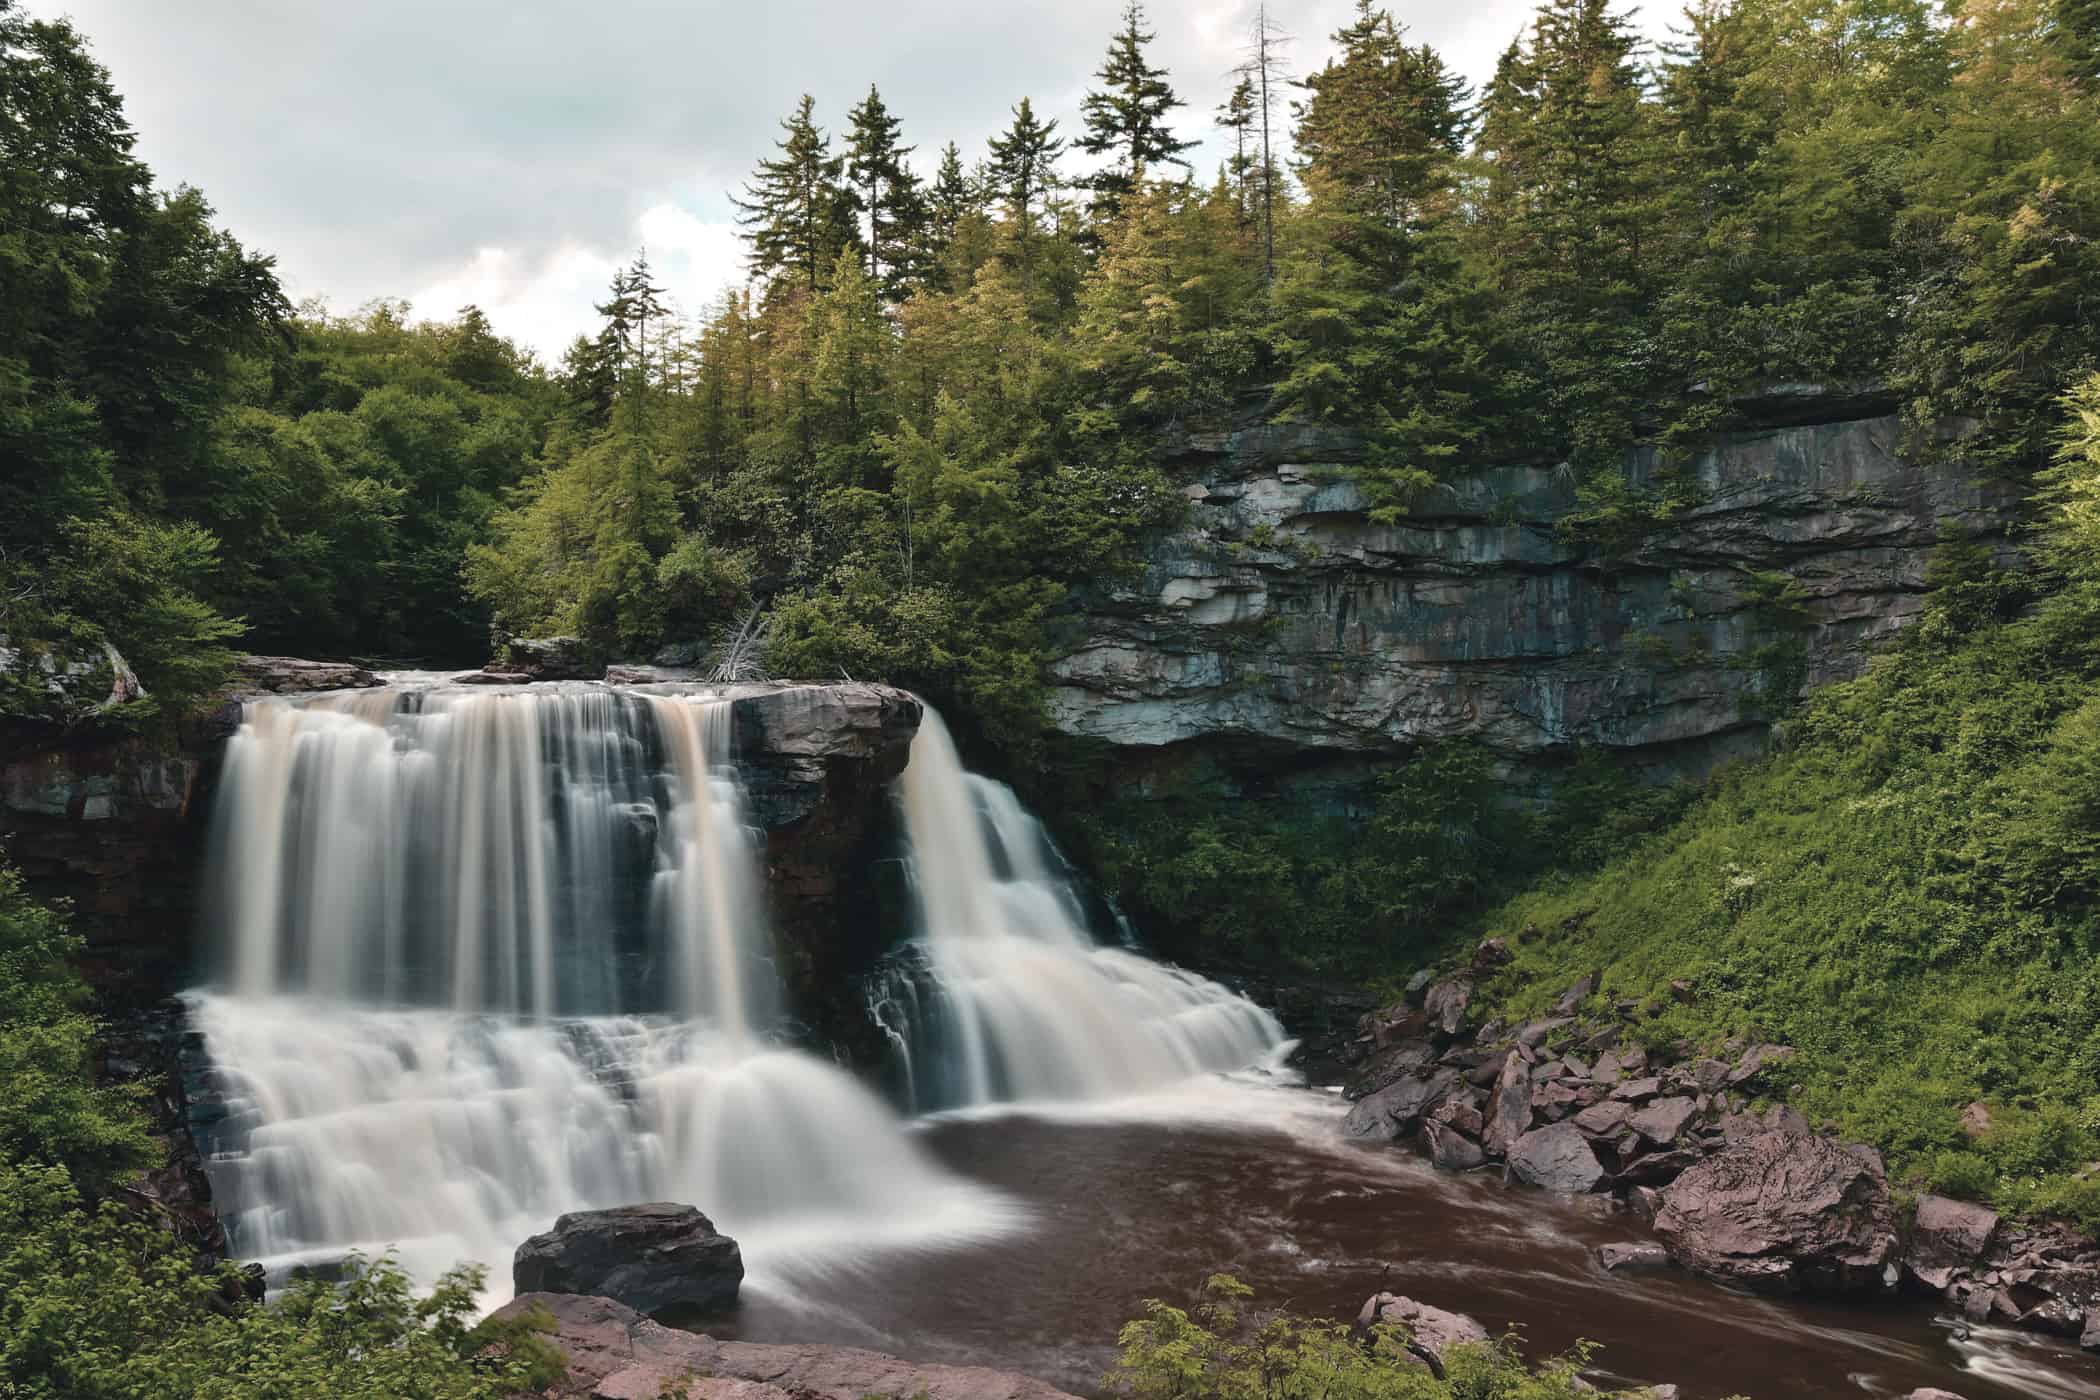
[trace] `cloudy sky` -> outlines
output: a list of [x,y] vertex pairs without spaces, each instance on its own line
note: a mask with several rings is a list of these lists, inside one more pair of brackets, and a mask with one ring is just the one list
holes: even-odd
[[[72,18],[124,93],[143,154],[163,183],[200,186],[244,242],[277,255],[289,293],[347,311],[376,296],[408,297],[418,314],[443,316],[473,301],[502,329],[551,357],[584,328],[615,266],[643,245],[680,305],[693,309],[739,277],[742,256],[729,197],[777,135],[777,122],[807,90],[832,130],[873,81],[921,151],[921,167],[950,138],[972,163],[1022,94],[1074,129],[1078,101],[1118,20],[1122,0],[483,0],[27,0],[32,14]],[[1205,134],[1245,44],[1254,0],[1150,0],[1156,60],[1166,63],[1189,107],[1179,114],[1185,135]],[[1395,15],[1478,83],[1528,17],[1531,0],[1395,0]],[[1319,66],[1354,0],[1271,0],[1271,15],[1296,38],[1287,54],[1297,72]]]

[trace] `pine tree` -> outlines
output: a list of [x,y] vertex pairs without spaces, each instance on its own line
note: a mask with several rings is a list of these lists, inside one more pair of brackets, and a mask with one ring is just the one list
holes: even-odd
[[1024,291],[1032,286],[1038,205],[1061,184],[1055,165],[1066,144],[1056,135],[1057,121],[1040,122],[1035,116],[1030,99],[1025,96],[1013,110],[1014,120],[1007,132],[989,142],[990,158],[985,172],[986,182],[1004,206],[1017,247]]
[[1106,60],[1096,75],[1103,88],[1087,92],[1080,107],[1085,130],[1077,145],[1088,155],[1112,157],[1110,162],[1087,181],[1094,193],[1093,214],[1099,220],[1113,219],[1125,198],[1140,187],[1148,171],[1166,163],[1188,168],[1181,155],[1198,143],[1176,138],[1165,122],[1166,114],[1181,104],[1167,81],[1166,70],[1149,65],[1144,52],[1157,35],[1143,28],[1143,10],[1139,0],[1127,0],[1122,27],[1112,39]]
[[784,275],[798,278],[808,291],[815,292],[841,249],[855,244],[851,204],[843,185],[845,158],[831,155],[829,136],[813,122],[813,98],[804,94],[795,113],[781,122],[785,135],[776,145],[780,155],[761,162],[744,198],[735,200],[751,251],[753,272],[769,279]]
[[1397,234],[1425,220],[1427,204],[1449,190],[1451,167],[1463,146],[1469,90],[1430,48],[1411,49],[1404,44],[1400,27],[1370,0],[1358,0],[1356,21],[1333,35],[1340,54],[1302,83],[1310,96],[1299,107],[1295,140],[1307,186],[1346,215],[1368,219]]
[[2054,28],[2059,48],[2073,77],[2089,87],[2100,87],[2100,0],[2054,0]]
[[1549,0],[1539,8],[1526,48],[1506,54],[1488,94],[1482,134],[1495,164],[1485,192],[1483,225],[1529,343],[1547,366],[1547,400],[1585,466],[1616,464],[1619,451],[1639,433],[1633,406],[1656,390],[1641,323],[1656,290],[1658,269],[1652,260],[1659,174],[1651,120],[1643,105],[1636,35],[1606,0]]
[[962,220],[978,209],[978,196],[963,166],[958,148],[952,140],[943,147],[936,173],[925,199],[925,217],[920,232],[915,258],[929,277],[944,261]]
[[865,215],[866,272],[892,303],[902,299],[919,273],[915,255],[927,209],[916,178],[905,160],[916,148],[899,144],[900,122],[890,113],[872,84],[865,100],[850,112],[846,169],[850,182],[849,196],[856,215]]
[[1247,72],[1241,71],[1233,91],[1217,111],[1217,125],[1232,134],[1233,152],[1226,165],[1227,178],[1233,193],[1240,221],[1244,224],[1250,217],[1250,179],[1254,167],[1250,151],[1250,142],[1256,118],[1254,85]]
[[1274,152],[1275,107],[1286,81],[1282,51],[1290,42],[1290,36],[1274,23],[1265,0],[1257,5],[1241,74],[1251,87],[1260,153],[1258,184],[1262,231],[1264,283],[1273,283],[1275,275],[1275,214],[1280,192],[1280,174]]

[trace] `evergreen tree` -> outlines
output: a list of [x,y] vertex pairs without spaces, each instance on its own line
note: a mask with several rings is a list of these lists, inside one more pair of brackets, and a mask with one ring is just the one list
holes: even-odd
[[1250,180],[1254,166],[1249,146],[1256,120],[1254,85],[1247,72],[1241,71],[1234,89],[1217,111],[1217,124],[1232,134],[1233,152],[1226,165],[1227,179],[1232,190],[1240,220],[1244,223],[1250,216]]
[[1006,132],[990,141],[986,183],[1003,205],[1017,251],[1024,292],[1033,286],[1038,208],[1061,184],[1056,165],[1066,143],[1056,135],[1057,121],[1040,122],[1035,116],[1030,99],[1025,96],[1013,110],[1014,120]]
[[1122,27],[1112,39],[1107,58],[1096,76],[1103,87],[1087,92],[1080,107],[1085,130],[1077,145],[1088,155],[1112,159],[1087,181],[1094,193],[1093,212],[1096,219],[1113,219],[1125,198],[1140,187],[1148,171],[1164,163],[1188,167],[1181,154],[1195,146],[1195,141],[1177,139],[1166,124],[1167,113],[1181,104],[1167,81],[1166,70],[1150,65],[1144,53],[1156,34],[1143,28],[1143,10],[1139,0],[1127,0]]
[[927,212],[917,181],[906,160],[915,148],[899,144],[900,122],[890,113],[872,84],[866,98],[850,112],[846,171],[850,179],[849,196],[856,213],[865,217],[866,273],[892,302],[901,300],[921,271],[916,260]]
[[1280,195],[1280,173],[1274,150],[1275,103],[1280,99],[1286,79],[1282,51],[1290,42],[1290,36],[1274,23],[1265,0],[1257,5],[1241,75],[1250,85],[1254,103],[1255,125],[1259,133],[1258,201],[1261,213],[1264,283],[1274,281],[1276,260],[1275,217]]
[[1654,370],[1641,321],[1656,289],[1653,250],[1658,172],[1649,114],[1643,105],[1636,37],[1624,17],[1611,13],[1608,0],[1547,0],[1536,16],[1527,49],[1506,54],[1488,94],[1483,130],[1497,168],[1487,187],[1486,226],[1527,339],[1546,365],[1548,402],[1584,466],[1614,466],[1624,445],[1639,435],[1633,406],[1654,391]]
[[936,172],[924,200],[924,213],[913,253],[914,268],[928,285],[942,285],[950,291],[957,289],[946,279],[944,267],[965,219],[979,212],[978,194],[963,165],[958,147],[952,141],[943,146]]
[[1309,98],[1299,106],[1295,140],[1308,189],[1351,216],[1368,219],[1397,234],[1427,219],[1430,203],[1449,190],[1451,167],[1463,145],[1469,90],[1429,47],[1407,48],[1399,26],[1370,0],[1358,0],[1355,22],[1334,34],[1339,55],[1303,82]]
[[2053,26],[2058,46],[2072,78],[2090,87],[2100,87],[2100,0],[2054,0]]
[[798,279],[806,291],[815,292],[842,248],[856,245],[851,206],[844,184],[845,157],[832,155],[828,135],[813,122],[813,98],[804,94],[795,112],[781,123],[785,136],[775,145],[780,155],[761,162],[742,199],[735,200],[751,251],[753,272],[766,279],[784,276]]

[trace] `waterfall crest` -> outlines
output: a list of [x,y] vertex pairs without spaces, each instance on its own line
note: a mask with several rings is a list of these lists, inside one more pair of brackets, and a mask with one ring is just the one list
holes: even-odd
[[928,706],[899,786],[921,927],[916,959],[893,974],[878,991],[872,1009],[901,1051],[917,1108],[939,1108],[1008,1102],[1098,1100],[1133,1095],[1203,1074],[1247,1069],[1266,1061],[1285,1042],[1281,1026],[1269,1013],[1214,981],[1093,940],[1071,881],[1040,825],[1005,785],[965,772],[941,717]]
[[830,1266],[859,1247],[934,1245],[1009,1230],[1020,1216],[1003,1198],[938,1169],[880,1100],[832,1065],[767,1040],[781,1007],[750,832],[731,756],[729,704],[706,694],[622,694],[594,684],[486,690],[405,685],[352,694],[252,702],[230,746],[215,817],[212,919],[223,944],[218,987],[192,995],[192,1013],[225,1096],[228,1117],[210,1133],[210,1175],[236,1251],[282,1276],[296,1266],[393,1248],[424,1279],[462,1259],[478,1259],[504,1280],[513,1247],[563,1211],[657,1199],[693,1201],[741,1239],[756,1278],[812,1249]]

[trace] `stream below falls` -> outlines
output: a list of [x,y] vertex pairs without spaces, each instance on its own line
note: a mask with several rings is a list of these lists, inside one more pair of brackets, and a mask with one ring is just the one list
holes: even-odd
[[1687,1400],[1859,1400],[1939,1385],[1969,1400],[2083,1400],[2100,1396],[2100,1361],[2064,1342],[2003,1328],[1974,1328],[1924,1305],[1811,1303],[1760,1299],[1674,1273],[1608,1276],[1595,1261],[1599,1244],[1647,1238],[1645,1228],[1600,1197],[1559,1197],[1477,1174],[1446,1174],[1408,1153],[1341,1141],[1339,1099],[1309,1091],[1215,1080],[1182,1093],[1089,1110],[946,1115],[919,1126],[926,1148],[949,1170],[1023,1201],[1032,1218],[1022,1232],[912,1257],[869,1255],[775,1272],[756,1259],[737,1314],[704,1325],[713,1336],[862,1345],[919,1359],[1017,1369],[1082,1394],[1102,1394],[1118,1328],[1154,1297],[1187,1307],[1208,1275],[1225,1271],[1256,1289],[1254,1303],[1347,1320],[1381,1287],[1474,1316],[1495,1332],[1518,1325],[1534,1358],[1589,1340],[1602,1346],[1589,1375],[1627,1385],[1677,1382]]

